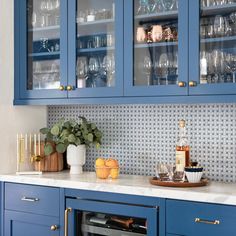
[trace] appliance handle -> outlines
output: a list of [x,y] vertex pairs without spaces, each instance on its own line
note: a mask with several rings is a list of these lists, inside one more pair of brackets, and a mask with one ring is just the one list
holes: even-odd
[[68,236],[68,216],[71,211],[72,213],[72,208],[66,208],[65,213],[65,223],[64,221],[65,225],[64,223],[65,226],[64,231],[64,235],[67,236]]

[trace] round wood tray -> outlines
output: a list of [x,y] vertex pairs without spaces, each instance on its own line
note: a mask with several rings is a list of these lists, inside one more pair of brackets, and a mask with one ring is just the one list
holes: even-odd
[[156,177],[152,177],[151,179],[150,177],[150,183],[153,185],[169,187],[199,187],[206,186],[209,182],[209,180],[205,178],[202,178],[200,182],[196,183],[190,183],[186,181],[187,182],[180,182],[166,181],[162,181]]

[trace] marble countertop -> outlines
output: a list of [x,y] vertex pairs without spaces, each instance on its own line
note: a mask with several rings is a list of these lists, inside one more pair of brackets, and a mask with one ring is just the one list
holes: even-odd
[[208,186],[195,188],[175,188],[154,186],[149,183],[149,177],[129,175],[120,175],[119,179],[115,180],[105,180],[97,179],[94,172],[85,172],[80,175],[71,175],[67,172],[61,172],[57,173],[45,173],[41,175],[18,175],[12,174],[0,175],[0,181],[19,183],[30,184],[54,187],[69,188],[85,190],[91,190],[107,192],[126,194],[138,195],[173,199],[195,201],[214,203],[222,204],[235,205],[236,207],[236,184],[226,183],[211,182]]

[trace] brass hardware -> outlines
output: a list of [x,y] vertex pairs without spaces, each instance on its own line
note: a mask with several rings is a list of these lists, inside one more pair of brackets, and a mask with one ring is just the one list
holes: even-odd
[[21,198],[21,201],[34,202],[40,201],[39,200],[39,198],[33,198],[25,197],[25,196]]
[[219,225],[220,223],[220,221],[218,220],[210,221],[198,218],[195,218],[195,222],[198,223],[210,224],[215,225]]
[[66,87],[67,91],[72,91],[73,90],[73,86],[69,85]]
[[54,231],[58,230],[59,227],[56,225],[52,225],[50,228],[51,231]]
[[190,87],[194,87],[198,85],[197,84],[195,81],[190,81],[189,84]]
[[68,236],[68,215],[71,211],[72,213],[72,208],[67,208],[65,211],[65,223],[64,221],[65,225],[64,228],[65,226],[65,236]]
[[185,85],[185,82],[181,81],[179,83],[178,81],[178,86],[181,87],[185,87],[186,83]]
[[63,91],[64,89],[65,91],[65,88],[62,84],[59,88],[59,90]]

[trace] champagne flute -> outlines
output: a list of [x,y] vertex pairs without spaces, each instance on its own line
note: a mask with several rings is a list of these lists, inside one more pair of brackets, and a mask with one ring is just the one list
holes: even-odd
[[150,81],[151,75],[152,63],[150,58],[149,56],[145,56],[144,58],[143,65],[143,70],[146,78],[145,83],[146,85],[150,86],[151,84],[151,79]]

